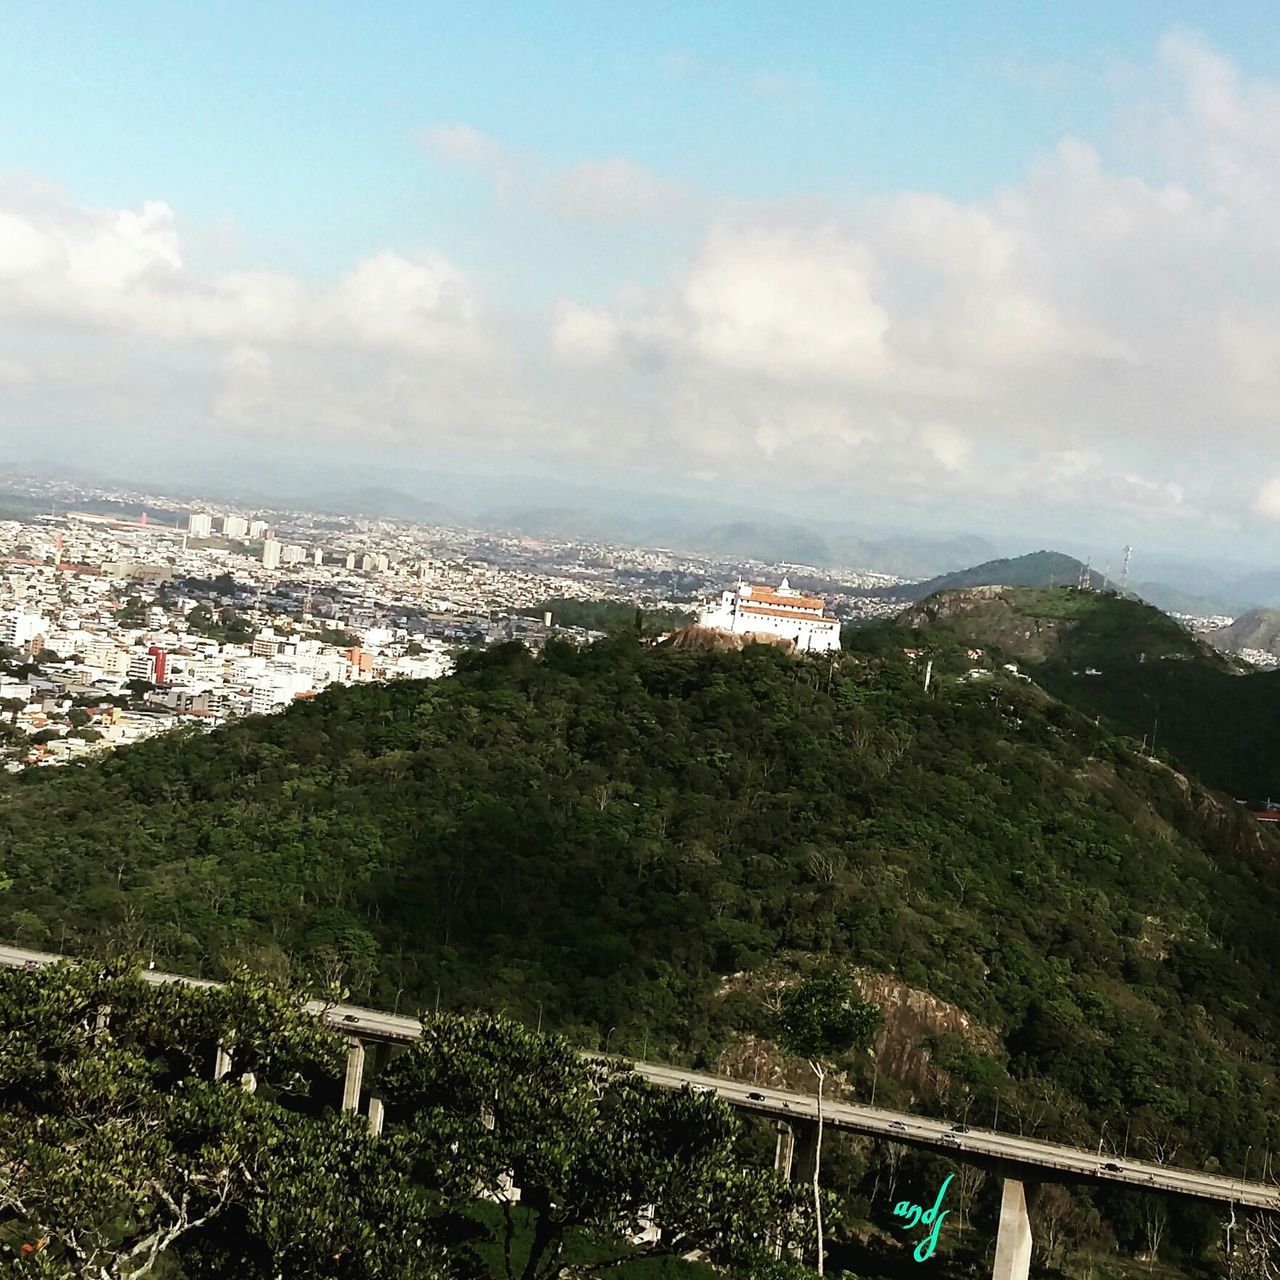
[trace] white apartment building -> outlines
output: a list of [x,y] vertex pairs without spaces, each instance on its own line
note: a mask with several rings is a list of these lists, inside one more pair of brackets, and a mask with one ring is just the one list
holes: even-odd
[[46,632],[50,624],[42,615],[21,610],[14,610],[0,617],[0,645],[21,649],[30,643],[36,636]]
[[281,562],[282,544],[278,541],[269,537],[264,540],[262,555],[262,562],[264,567],[268,569],[278,568]]
[[248,532],[250,523],[243,517],[228,513],[222,520],[222,530],[223,536],[229,539],[243,539]]
[[838,620],[827,615],[822,598],[807,596],[791,588],[785,577],[777,590],[740,581],[736,588],[724,591],[719,601],[701,612],[698,625],[736,635],[756,634],[779,637],[793,641],[798,652],[833,652],[840,648],[840,626]]
[[256,683],[251,687],[250,710],[252,714],[272,714],[288,705],[291,700],[291,692],[273,680]]
[[255,541],[265,539],[269,531],[269,526],[267,522],[260,520],[256,520],[249,523],[248,528],[248,535],[251,540]]
[[251,653],[253,657],[266,658],[274,657],[279,651],[279,639],[272,628],[266,628],[257,635],[252,642]]
[[302,546],[296,545],[289,545],[284,547],[281,556],[282,562],[287,566],[295,565],[303,562],[306,557],[306,551]]
[[188,526],[188,535],[205,539],[212,535],[212,518],[208,513],[189,513]]
[[137,649],[130,655],[127,671],[127,676],[129,680],[138,679],[154,683],[156,674],[156,660],[154,655],[143,649]]

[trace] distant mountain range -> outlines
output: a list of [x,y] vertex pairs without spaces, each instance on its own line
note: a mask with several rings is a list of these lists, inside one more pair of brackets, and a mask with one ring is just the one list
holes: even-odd
[[614,541],[762,562],[878,571],[908,578],[955,570],[996,550],[988,540],[973,536],[925,536],[909,535],[873,537],[843,529],[765,521],[733,521],[710,523],[670,516],[659,519],[637,518],[585,508],[542,507],[492,509],[476,517],[481,524],[533,535]]
[[429,524],[457,524],[466,522],[458,511],[444,504],[419,498],[399,490],[380,487],[368,487],[344,491],[332,491],[318,494],[308,500],[319,512],[377,519],[412,521]]

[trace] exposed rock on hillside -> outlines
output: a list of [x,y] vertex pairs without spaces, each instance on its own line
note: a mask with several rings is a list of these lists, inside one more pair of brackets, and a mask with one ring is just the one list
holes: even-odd
[[[860,996],[881,1008],[884,1017],[873,1048],[881,1080],[894,1080],[915,1097],[937,1087],[940,1070],[932,1063],[928,1040],[944,1033],[960,1036],[978,1053],[998,1057],[1002,1053],[998,1035],[956,1006],[884,973],[859,968],[852,972]],[[771,1087],[815,1091],[815,1080],[809,1068],[784,1054],[773,1041],[750,1033],[734,1037],[716,1061],[716,1071]],[[748,990],[762,995],[779,981],[776,969],[733,977],[722,982],[719,994]],[[840,1077],[835,1093],[849,1093],[848,1081]]]

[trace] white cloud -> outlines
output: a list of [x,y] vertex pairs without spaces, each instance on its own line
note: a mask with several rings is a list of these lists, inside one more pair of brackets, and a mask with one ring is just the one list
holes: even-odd
[[[1243,459],[1271,449],[1280,395],[1280,87],[1248,77],[1195,35],[1173,32],[1128,91],[1133,110],[1117,136],[1059,139],[1016,181],[971,201],[922,190],[866,198],[777,203],[711,200],[617,155],[560,165],[456,123],[424,130],[421,144],[436,161],[485,175],[516,217],[534,215],[595,253],[621,220],[667,221],[684,258],[655,273],[649,263],[611,300],[569,281],[537,316],[497,318],[469,276],[439,253],[374,252],[324,285],[272,270],[196,271],[179,215],[160,200],[125,209],[81,209],[51,187],[0,181],[0,329],[7,361],[0,383],[9,403],[75,399],[77,411],[154,394],[138,411],[163,420],[186,386],[214,422],[312,433],[315,439],[447,440],[470,447],[595,462],[604,470],[705,477],[724,496],[767,488],[772,495],[968,500],[977,509],[1122,513],[1124,520],[1201,521],[1217,511],[1280,520],[1280,479],[1253,494]],[[673,59],[673,74],[704,74],[698,59]],[[1116,159],[1124,143],[1141,151],[1141,166]],[[584,237],[576,220],[603,224]],[[78,360],[58,359],[75,341]]]
[[619,324],[607,311],[583,306],[569,300],[561,300],[556,306],[552,329],[553,349],[560,358],[570,363],[594,363],[608,360],[616,354],[619,337]]
[[556,176],[547,183],[546,198],[551,208],[565,216],[610,221],[633,218],[648,220],[667,218],[687,204],[688,195],[679,184],[663,181],[646,168],[620,157],[581,162]]
[[1267,521],[1280,521],[1280,476],[1275,476],[1265,482],[1258,488],[1253,496],[1251,507],[1254,514]]
[[684,280],[675,303],[675,318],[694,354],[720,367],[751,375],[764,374],[785,379],[854,380],[882,371],[889,318],[873,297],[875,262],[863,246],[827,232],[755,229],[716,229],[708,238],[700,256]]
[[483,348],[483,320],[477,301],[464,277],[440,255],[429,253],[414,261],[385,251],[363,260],[331,287],[311,287],[283,273],[242,270],[206,279],[186,268],[176,216],[167,204],[150,201],[139,210],[81,210],[47,188],[5,187],[0,196],[0,318],[63,328],[97,328],[176,341],[247,342],[400,349],[460,356]]
[[949,471],[955,472],[963,469],[971,456],[973,448],[971,441],[960,432],[945,424],[931,424],[923,427],[920,432],[922,441],[940,465]]
[[518,197],[530,206],[555,217],[610,222],[632,219],[649,221],[667,219],[691,208],[696,203],[694,194],[682,184],[662,179],[647,168],[624,157],[615,156],[591,159],[567,166],[557,165],[537,152],[510,147],[466,124],[434,125],[421,131],[420,138],[429,155],[441,164],[482,174],[492,182],[496,193],[506,199]]

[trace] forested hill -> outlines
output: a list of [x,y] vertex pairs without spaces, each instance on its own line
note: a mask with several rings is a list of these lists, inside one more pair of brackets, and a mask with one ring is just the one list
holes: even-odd
[[1041,550],[1016,557],[996,559],[915,583],[898,584],[879,593],[920,600],[937,593],[971,586],[996,585],[1016,587],[1076,586],[1084,574],[1091,589],[1099,590],[1108,584],[1102,574],[1089,569],[1080,561],[1064,553]]
[[3,929],[20,943],[75,952],[134,944],[163,967],[215,973],[239,956],[270,969],[328,973],[341,965],[356,998],[396,1007],[495,1008],[631,1053],[706,1061],[736,1035],[765,1025],[763,1012],[737,974],[798,953],[826,953],[931,991],[995,1033],[984,1042],[944,1038],[925,1046],[944,1070],[921,1108],[969,1098],[981,1123],[999,1087],[1005,1106],[1037,1106],[1041,1136],[1081,1137],[1126,1114],[1178,1124],[1190,1159],[1217,1152],[1231,1168],[1271,1134],[1280,1021],[1277,845],[1240,813],[1023,682],[938,680],[927,695],[903,657],[796,660],[762,646],[735,653],[648,649],[621,635],[581,651],[553,643],[539,661],[513,645],[466,657],[451,680],[334,689],[275,718],[245,720],[211,734],[153,740],[84,767],[29,772],[4,782]]
[[965,647],[982,646],[996,665],[1011,658],[1051,693],[1140,743],[1157,743],[1187,772],[1235,797],[1256,802],[1280,797],[1280,672],[1260,672],[1213,648],[1152,605],[1102,592],[981,587],[940,593],[905,611],[893,624],[880,623],[851,632],[847,642],[856,648],[886,651],[921,645],[937,652],[940,663],[958,671],[970,666]]

